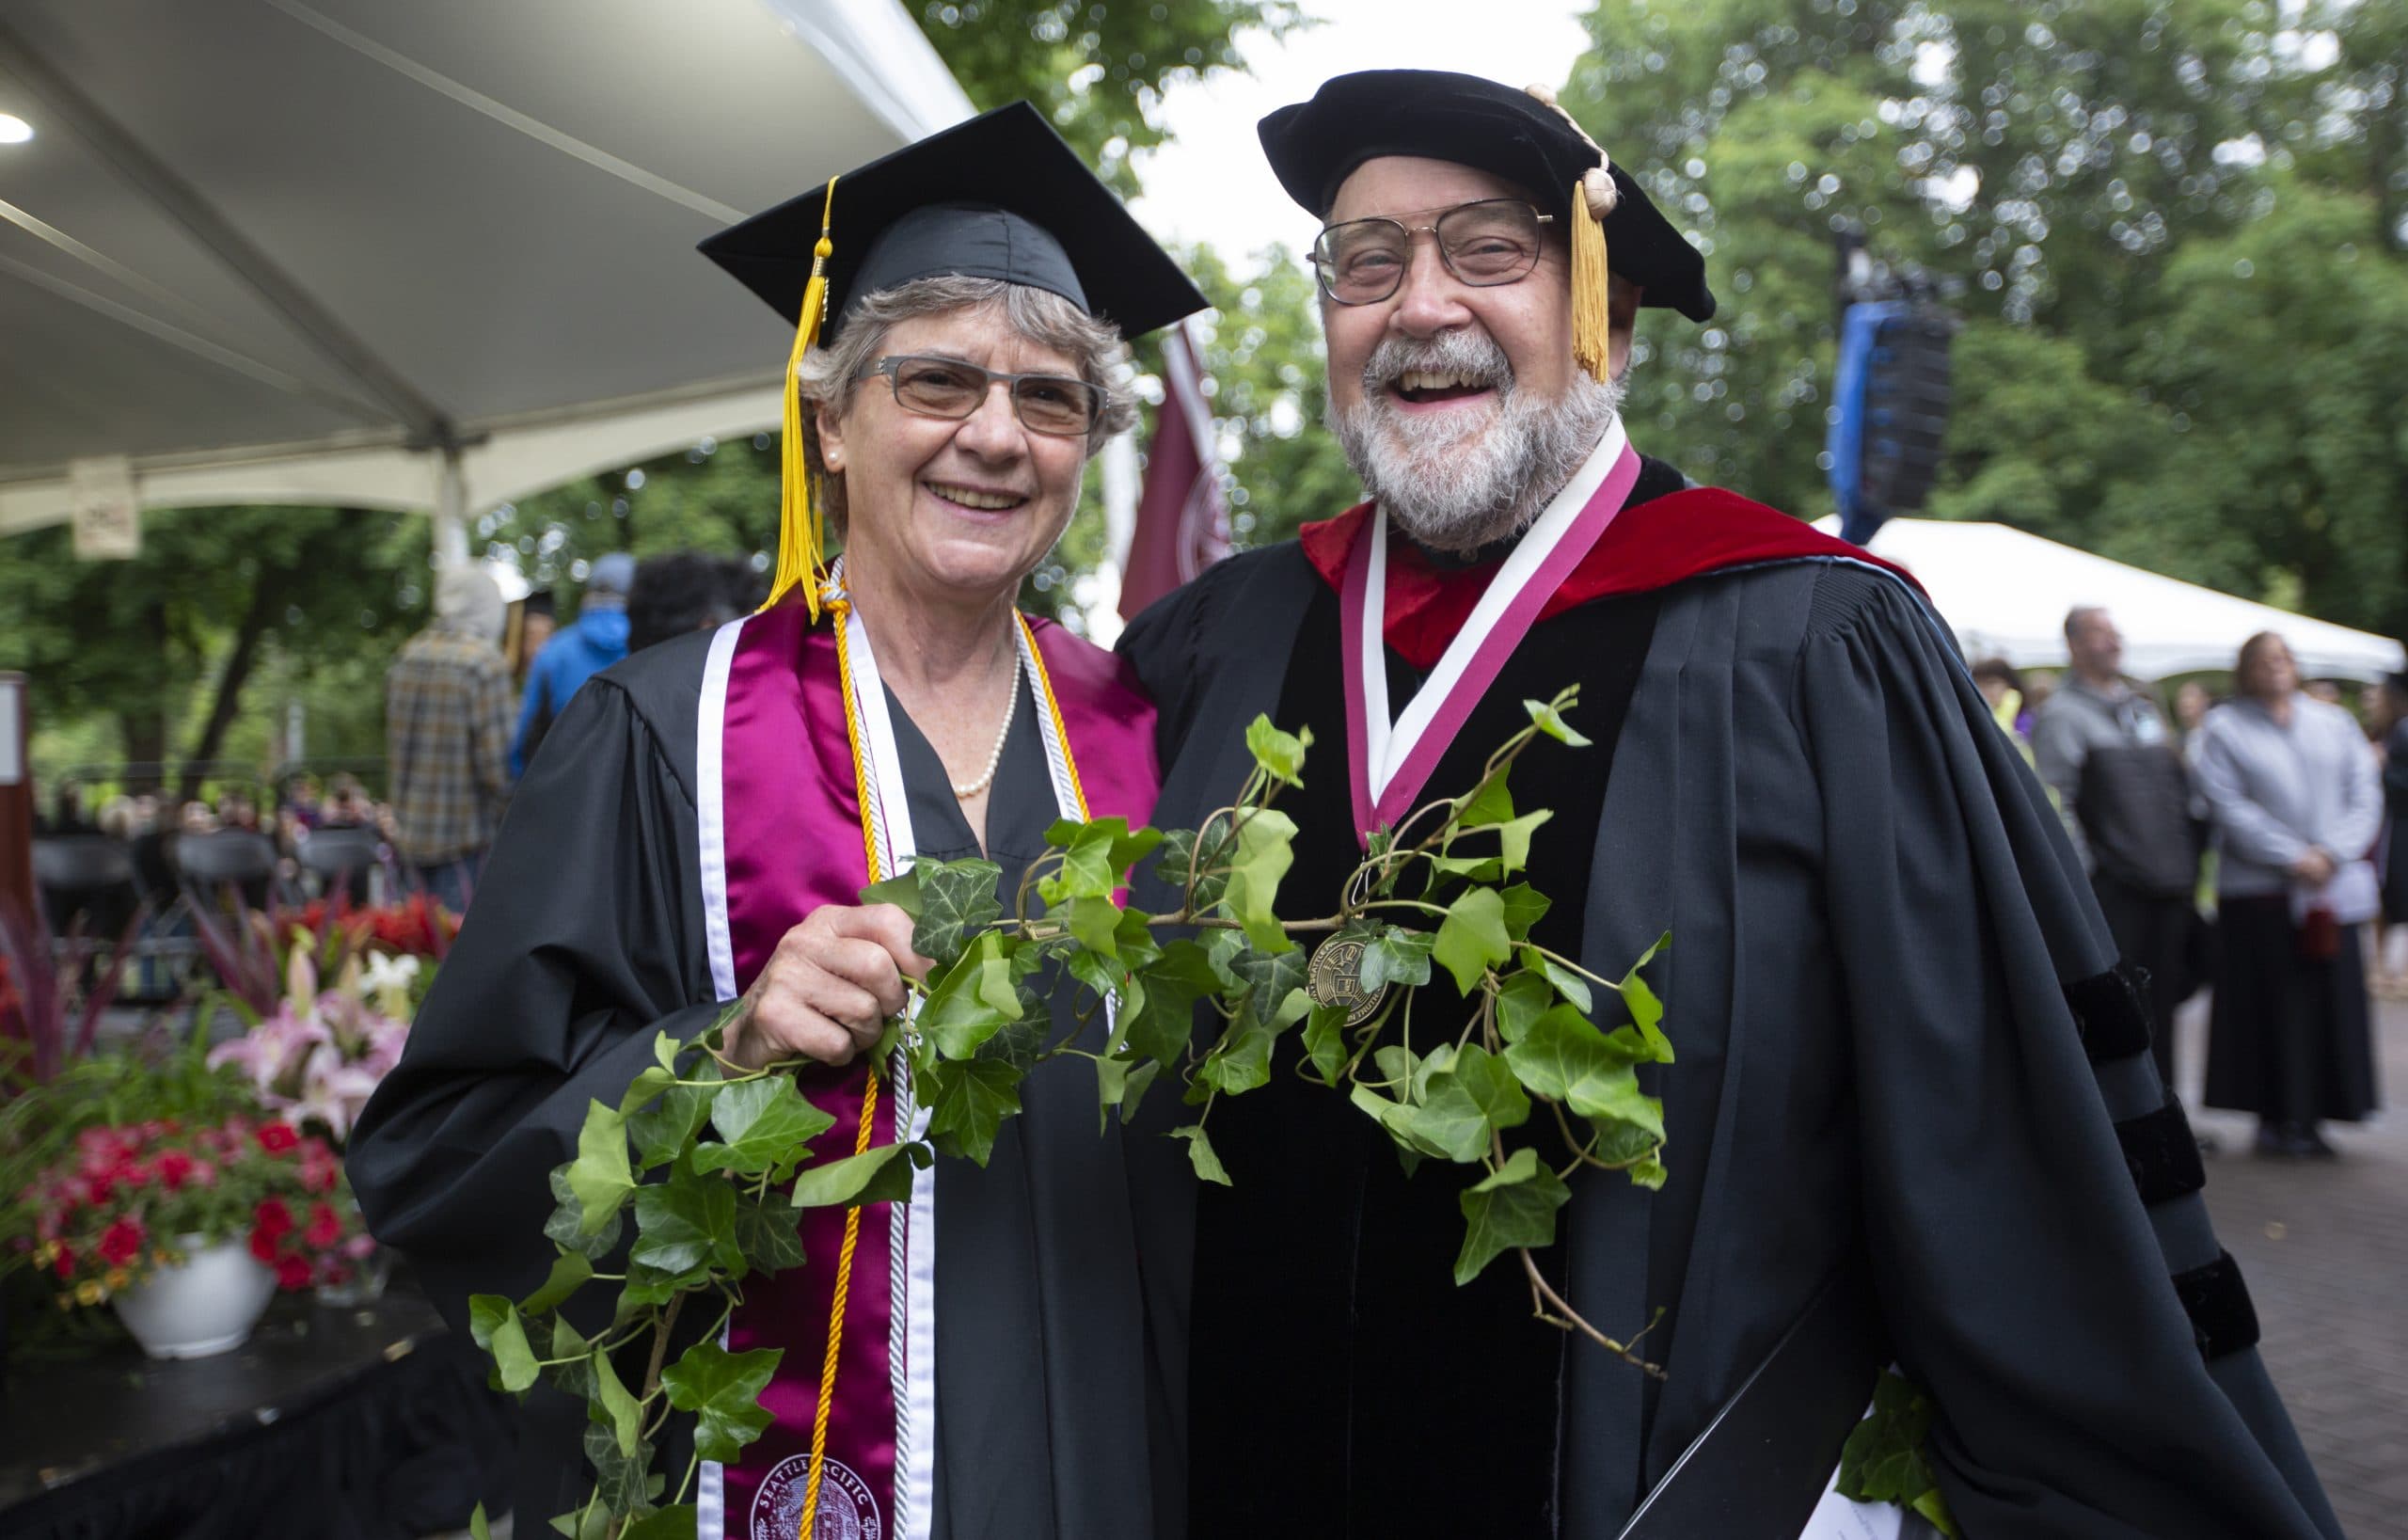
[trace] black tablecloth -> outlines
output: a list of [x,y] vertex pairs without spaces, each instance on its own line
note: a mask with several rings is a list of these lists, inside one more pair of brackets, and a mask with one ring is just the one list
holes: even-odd
[[403,1284],[379,1304],[353,1310],[317,1307],[304,1295],[280,1295],[246,1347],[213,1358],[152,1362],[130,1346],[95,1358],[11,1373],[0,1409],[0,1536],[74,1540],[406,1540],[462,1526],[481,1498],[495,1514],[508,1501],[515,1467],[515,1405],[486,1388],[484,1356],[449,1334],[431,1307]]

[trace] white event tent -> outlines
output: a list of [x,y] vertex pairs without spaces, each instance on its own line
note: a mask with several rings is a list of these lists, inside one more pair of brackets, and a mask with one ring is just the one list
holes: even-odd
[[[2067,611],[2080,604],[2104,607],[2125,639],[2124,670],[2135,677],[2156,679],[2184,673],[2229,669],[2242,640],[2267,629],[2284,635],[2306,676],[2367,680],[2408,665],[2400,642],[2310,618],[2140,569],[1997,523],[1893,518],[1881,525],[1867,549],[1912,572],[1956,635],[1968,659],[1997,656],[2019,667],[2057,667],[2067,662],[2062,629]],[[1817,527],[1832,533],[1837,520],[1824,519]]]
[[968,115],[972,106],[898,0],[11,0],[0,9],[0,111],[32,129],[0,135],[0,535],[64,521],[97,495],[152,508],[262,501],[424,509],[436,515],[439,551],[465,555],[464,516],[596,470],[777,422],[785,336],[758,301],[692,251],[696,241],[729,223]]

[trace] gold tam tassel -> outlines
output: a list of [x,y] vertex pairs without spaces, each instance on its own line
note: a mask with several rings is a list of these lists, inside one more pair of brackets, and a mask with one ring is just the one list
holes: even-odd
[[795,341],[785,371],[782,430],[782,485],[779,555],[769,596],[763,609],[774,608],[798,583],[803,587],[810,617],[816,625],[820,610],[820,591],[827,579],[823,520],[812,505],[804,442],[803,411],[798,378],[804,357],[824,326],[827,303],[825,266],[833,250],[830,234],[835,178],[830,178],[820,237],[816,245],[812,268],[803,296]]
[[1610,370],[1610,294],[1607,244],[1604,232],[1604,216],[1610,209],[1593,207],[1585,179],[1572,187],[1571,277],[1573,310],[1573,349],[1576,361],[1601,384],[1608,380]]

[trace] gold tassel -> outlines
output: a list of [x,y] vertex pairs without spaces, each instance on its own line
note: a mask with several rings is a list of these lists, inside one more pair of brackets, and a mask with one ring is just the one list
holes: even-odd
[[1610,370],[1610,294],[1607,247],[1603,221],[1607,209],[1592,210],[1584,179],[1572,187],[1571,277],[1573,310],[1573,350],[1576,363],[1601,383],[1608,381]]
[[795,587],[801,584],[812,623],[819,619],[821,588],[827,579],[824,525],[811,500],[799,376],[805,356],[824,326],[827,303],[825,266],[833,250],[830,235],[835,178],[830,178],[820,236],[815,247],[812,269],[803,296],[795,341],[785,371],[782,430],[782,486],[779,552],[770,595],[763,610],[774,607]]

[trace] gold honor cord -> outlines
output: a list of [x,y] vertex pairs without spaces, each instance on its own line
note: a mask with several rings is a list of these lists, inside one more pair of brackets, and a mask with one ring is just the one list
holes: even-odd
[[[832,1410],[862,1211],[858,1204],[848,1209],[832,1293],[829,1325],[813,1429],[804,1501],[796,1540],[812,1540],[823,1479],[827,1431]],[[866,868],[871,884],[882,880],[864,753],[847,639],[850,604],[842,590],[831,587],[826,601],[834,622],[840,684],[862,822]],[[869,1063],[854,1152],[857,1157],[870,1149],[879,1081],[877,1065]],[[812,608],[815,618],[819,611],[816,585]]]
[[[827,1430],[832,1409],[862,1212],[859,1205],[848,1209],[837,1266],[813,1432],[805,1494],[797,1540],[812,1540],[823,1479]],[[866,868],[871,884],[884,877],[879,860],[870,777],[848,641],[850,600],[843,589],[831,582],[821,601],[833,618],[840,685],[862,825]],[[1080,820],[1089,818],[1088,807],[1071,753],[1069,734],[1049,675],[1027,619],[1016,611],[1014,616],[1062,756],[1062,766]],[[870,1149],[879,1080],[876,1065],[870,1065],[853,1154],[860,1156]]]

